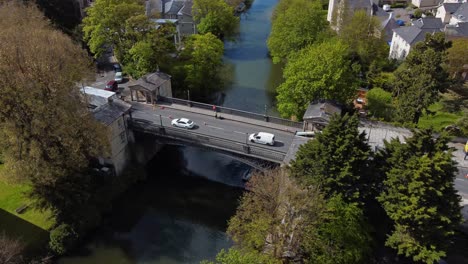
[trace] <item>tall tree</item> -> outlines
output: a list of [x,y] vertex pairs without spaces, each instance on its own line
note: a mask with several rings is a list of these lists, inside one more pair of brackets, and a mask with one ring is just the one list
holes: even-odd
[[355,116],[346,115],[342,117],[336,115],[331,118],[329,125],[313,140],[309,141],[300,147],[296,155],[296,159],[291,163],[291,174],[303,183],[307,185],[311,184],[321,187],[327,197],[342,194],[345,201],[362,201],[366,194],[370,194],[371,188],[369,177],[369,166],[370,148],[366,142],[366,137],[364,132],[360,133],[358,129],[359,119]]
[[[33,184],[30,195],[38,199],[37,205],[42,208],[50,208],[59,218],[78,215],[71,205],[84,199],[87,189],[75,181],[86,171],[90,159],[103,153],[103,145],[106,139],[103,128],[91,116],[81,98],[77,83],[88,77],[92,63],[86,52],[65,35],[53,29],[35,7],[21,5],[15,1],[0,3],[0,76],[0,91],[2,95],[0,99],[0,142],[5,164],[4,172],[7,176],[25,180]],[[65,211],[72,215],[67,215]]]
[[357,81],[357,72],[353,70],[352,64],[348,58],[348,47],[340,42],[334,40],[315,45],[311,45],[307,47],[291,57],[284,71],[285,82],[278,87],[278,109],[282,116],[287,117],[295,116],[301,118],[310,102],[316,99],[331,99],[343,103],[348,103],[352,97],[356,95]]
[[396,139],[385,143],[385,148],[377,156],[380,165],[379,169],[385,176],[383,183],[383,190],[378,198],[388,215],[394,222],[394,230],[387,240],[386,245],[398,250],[398,254],[412,257],[416,261],[427,263],[433,263],[445,255],[449,240],[461,220],[461,216],[459,203],[460,199],[453,185],[457,173],[456,162],[452,160],[452,150],[447,146],[448,138],[444,135],[434,140],[431,129],[421,131],[414,131],[413,137],[407,139],[405,144]]
[[451,42],[445,42],[444,32],[443,33],[427,34],[425,40],[418,43],[412,49],[404,62],[396,71],[393,86],[393,94],[396,99],[396,120],[403,123],[410,121],[417,124],[422,113],[432,104],[438,100],[439,96],[439,92],[444,91],[449,85],[447,72],[443,67],[447,49],[451,46]]
[[177,79],[180,79],[178,87],[181,88],[190,90],[193,99],[196,100],[209,98],[221,85],[220,73],[222,68],[222,59],[224,48],[223,43],[212,34],[208,33],[203,35],[193,35],[186,41],[184,50],[180,53],[180,59],[183,64],[175,67],[174,71]]
[[113,47],[118,59],[122,60],[127,51],[133,46],[134,42],[131,42],[125,37],[129,29],[135,32],[135,29],[127,26],[131,21],[127,21],[138,15],[144,15],[144,7],[142,2],[138,0],[95,0],[93,5],[86,9],[87,15],[83,20],[83,27],[84,39],[87,43],[90,49],[94,54],[96,58],[101,56],[106,49],[110,47]]
[[211,33],[221,39],[226,37],[228,38],[232,37],[235,33],[237,28],[239,19],[234,15],[234,8],[226,3],[224,0],[194,0],[193,3],[192,14],[195,22],[198,23],[197,27],[198,31],[202,34]]
[[387,121],[391,120],[392,112],[393,111],[392,104],[392,94],[380,88],[377,87],[372,89],[368,92],[366,96],[367,102],[367,106],[369,110],[371,115],[377,118],[382,118]]
[[[370,239],[369,230],[362,211],[357,204],[347,204],[338,196],[325,201],[317,188],[313,186],[304,187],[300,185],[283,170],[274,170],[261,175],[254,175],[249,183],[250,192],[244,194],[235,216],[229,222],[228,232],[241,250],[223,254],[224,259],[236,260],[261,254],[286,263],[335,263],[344,264],[363,263],[366,259],[369,252]],[[257,257],[260,261],[252,263],[273,263],[267,258]],[[235,261],[231,263],[239,263]]]
[[290,54],[299,50],[317,41],[322,33],[328,28],[328,23],[326,20],[326,12],[322,8],[321,2],[317,0],[312,1],[308,0],[282,0],[275,10],[275,14],[272,21],[272,29],[267,44],[274,63],[284,62]]
[[452,41],[452,47],[448,48],[447,62],[446,60],[447,67],[448,73],[449,71],[451,77],[456,79],[460,78],[463,72],[464,68],[463,68],[468,62],[468,49],[465,47],[468,47],[468,39],[464,38],[460,38]]
[[366,11],[357,11],[351,14],[352,16],[347,23],[343,25],[339,32],[339,38],[349,46],[350,50],[362,66],[363,71],[367,71],[372,62],[379,60],[387,60],[388,52],[388,46],[383,37],[383,32],[382,32],[379,19],[374,16],[368,16]]

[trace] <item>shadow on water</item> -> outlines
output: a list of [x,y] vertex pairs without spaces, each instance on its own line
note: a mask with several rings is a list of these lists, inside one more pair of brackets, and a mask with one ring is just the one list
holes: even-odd
[[4,210],[0,209],[0,233],[5,233],[7,237],[11,238],[18,239],[25,245],[25,254],[30,256],[40,253],[47,246],[47,242],[49,237],[49,232],[35,225],[30,223],[15,215]]
[[124,193],[114,204],[112,212],[90,242],[72,256],[61,259],[59,263],[73,264],[80,263],[196,263],[204,259],[213,259],[219,250],[230,247],[232,243],[225,233],[228,220],[235,212],[242,189],[242,175],[250,168],[246,165],[219,154],[191,147],[166,146],[148,163],[147,170],[148,178],[143,182],[137,184]]

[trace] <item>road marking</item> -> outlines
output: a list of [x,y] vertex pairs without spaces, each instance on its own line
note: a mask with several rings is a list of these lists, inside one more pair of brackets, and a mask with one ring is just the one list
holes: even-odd
[[454,180],[461,181],[466,181],[463,179],[457,178]]
[[236,131],[232,131],[235,133],[242,134],[244,135],[248,133]]
[[206,125],[206,126],[214,129],[225,130],[222,128],[209,125]]

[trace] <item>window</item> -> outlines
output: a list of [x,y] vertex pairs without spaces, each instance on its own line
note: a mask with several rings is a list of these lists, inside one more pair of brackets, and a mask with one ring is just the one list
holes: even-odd
[[124,144],[126,143],[126,134],[124,130],[120,135],[121,143]]

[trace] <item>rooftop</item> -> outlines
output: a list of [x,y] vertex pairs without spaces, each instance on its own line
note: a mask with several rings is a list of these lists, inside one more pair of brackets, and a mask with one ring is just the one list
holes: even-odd
[[415,26],[421,29],[440,29],[444,27],[444,25],[441,19],[440,18],[432,17],[425,17],[427,18],[422,18],[412,21],[413,26]]
[[464,2],[466,3],[461,4],[457,10],[452,14],[452,18],[453,17],[461,21],[468,22],[468,2]]
[[108,125],[112,124],[115,120],[119,118],[125,114],[130,110],[131,106],[131,105],[121,100],[117,99],[112,101],[97,108],[93,110],[93,115],[95,119],[102,123],[106,125]]
[[154,91],[164,83],[172,78],[171,77],[171,76],[162,72],[153,72],[155,73],[150,73],[133,82],[129,85],[129,88],[138,88],[138,86],[147,90]]
[[441,32],[441,28],[429,29],[422,29],[416,26],[411,26],[407,27],[402,27],[394,29],[393,31],[411,45],[420,41],[424,40],[427,33],[430,33]]
[[334,103],[334,102],[326,100],[321,100],[310,103],[303,117],[304,120],[308,119],[319,118],[323,118],[327,120],[334,114],[337,113],[341,113],[341,107]]

